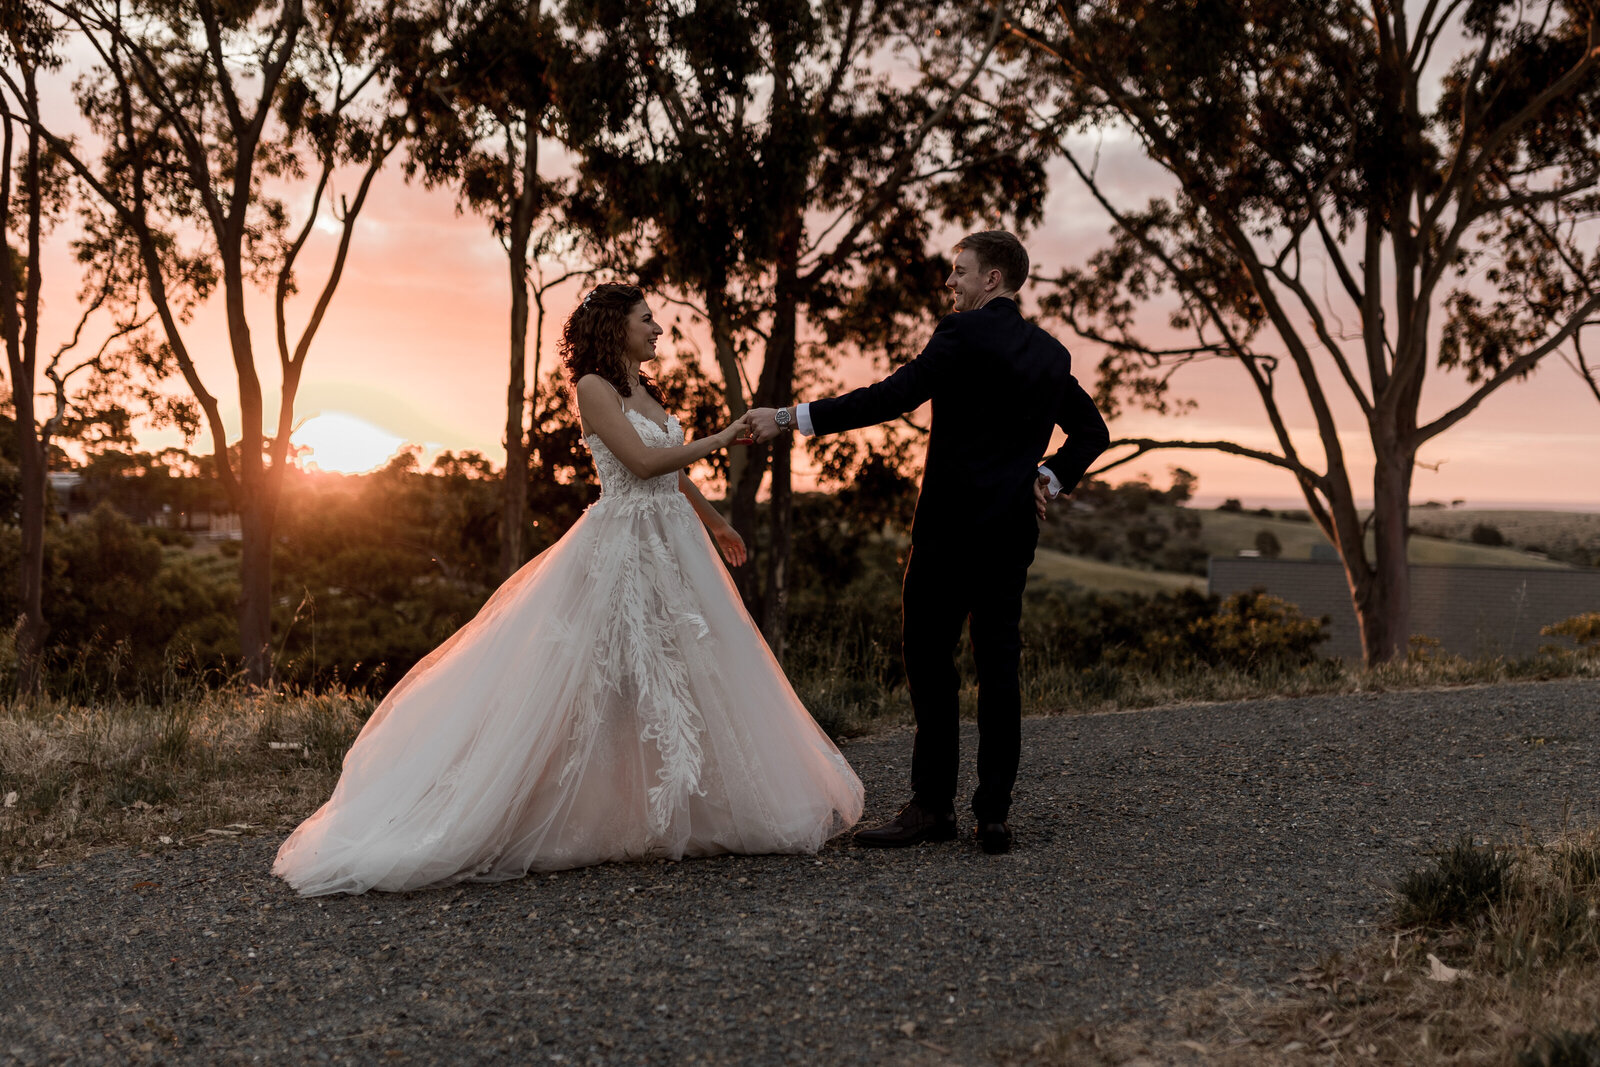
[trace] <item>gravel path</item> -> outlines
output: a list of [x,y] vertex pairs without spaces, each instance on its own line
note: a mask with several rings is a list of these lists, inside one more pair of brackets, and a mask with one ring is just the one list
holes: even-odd
[[[864,1063],[973,1063],[1058,1021],[1146,1012],[1160,995],[1220,978],[1267,984],[1357,937],[1382,916],[1382,885],[1461,832],[1506,836],[1596,817],[1600,682],[1558,682],[1431,692],[1273,700],[1027,722],[1013,855],[986,858],[968,840],[904,851],[857,850],[837,842],[817,857],[752,857],[616,866],[410,895],[300,900],[267,873],[277,840],[247,839],[146,857],[120,851],[0,881],[0,1061],[96,1063],[153,1062]],[[901,731],[845,746],[867,785],[869,821],[891,814],[903,797],[910,738]]]

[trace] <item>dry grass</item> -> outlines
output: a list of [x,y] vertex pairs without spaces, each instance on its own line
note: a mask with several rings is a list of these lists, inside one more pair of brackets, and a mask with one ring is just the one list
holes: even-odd
[[[343,755],[376,704],[370,697],[337,691],[321,695],[263,692],[234,687],[196,692],[158,704],[109,699],[94,702],[46,701],[0,705],[0,871],[62,863],[110,845],[146,850],[236,834],[286,832],[314,810],[332,791]],[[1436,688],[1540,679],[1600,677],[1600,656],[1563,652],[1528,660],[1469,661],[1453,658],[1397,663],[1370,671],[1324,660],[1303,668],[1219,669],[1173,674],[1109,670],[1036,672],[1024,676],[1024,707],[1032,714],[1072,714],[1271,697]],[[802,698],[834,736],[857,736],[912,721],[905,689],[888,690],[862,673],[840,670],[792,679]],[[975,715],[977,690],[969,685],[962,693],[963,715]]]
[[370,698],[350,694],[298,695],[229,689],[202,693],[161,706],[113,700],[90,706],[52,701],[15,704],[0,711],[0,871],[66,862],[101,847],[166,848],[205,839],[260,831],[277,832],[296,823],[325,799],[337,778],[340,759],[374,706]]
[[1509,1064],[1542,1067],[1600,1063],[1600,831],[1567,831],[1552,843],[1523,842],[1495,850],[1507,864],[1504,896],[1465,894],[1475,905],[1442,912],[1454,918],[1404,927],[1399,921],[1459,880],[1459,844],[1395,892],[1394,919],[1386,932],[1346,956],[1331,956],[1268,994],[1218,986],[1173,997],[1163,1018],[1113,1025],[1064,1028],[1031,1046],[1002,1054],[1003,1063],[1038,1065],[1204,1064],[1231,1067],[1266,1064],[1294,1067],[1346,1064],[1443,1065]]
[[1023,677],[1024,708],[1040,714],[1076,714],[1183,704],[1349,693],[1401,691],[1571,678],[1600,678],[1600,657],[1589,651],[1555,651],[1527,659],[1469,659],[1424,654],[1371,669],[1323,659],[1303,667],[1267,665],[1252,669],[1218,667],[1186,673],[1161,673],[1127,670],[1045,671]]
[[1510,541],[1521,545],[1539,544],[1548,545],[1563,541],[1587,542],[1600,541],[1600,512],[1565,512],[1536,510],[1428,509],[1413,508],[1410,519],[1416,528],[1431,535],[1450,538],[1467,538],[1475,526],[1482,524],[1494,526]]

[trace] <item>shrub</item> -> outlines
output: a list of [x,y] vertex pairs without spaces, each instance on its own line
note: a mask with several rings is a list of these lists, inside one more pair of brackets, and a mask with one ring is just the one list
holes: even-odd
[[1540,628],[1541,636],[1567,637],[1575,643],[1582,654],[1592,656],[1600,655],[1600,612],[1588,612]]
[[1316,659],[1316,645],[1325,639],[1326,620],[1307,619],[1296,607],[1258,591],[1237,594],[1224,600],[1192,591],[1148,596],[1083,593],[1070,587],[1056,586],[1030,590],[1025,600],[1023,620],[1025,671],[1041,672],[1059,669],[1177,673],[1225,667],[1251,673],[1303,666]]
[[1261,557],[1269,559],[1275,559],[1280,557],[1282,553],[1282,546],[1280,541],[1271,530],[1261,530],[1255,535],[1254,544]]
[[1402,925],[1446,926],[1468,924],[1507,898],[1512,886],[1510,874],[1511,853],[1497,851],[1493,846],[1475,846],[1470,837],[1462,837],[1430,867],[1411,871],[1397,882],[1395,918]]
[[1267,667],[1304,666],[1316,659],[1316,646],[1326,639],[1327,618],[1312,619],[1302,614],[1296,606],[1258,590],[1233,595],[1223,601],[1218,611],[1195,626],[1195,631],[1204,639],[1206,648],[1204,663],[1229,665],[1248,670]]
[[1541,1038],[1535,1046],[1519,1054],[1516,1061],[1517,1067],[1600,1067],[1600,1029],[1580,1032],[1564,1031]]
[[1406,663],[1413,665],[1422,665],[1436,662],[1442,654],[1443,644],[1439,639],[1423,634],[1413,634],[1408,640]]
[[1469,538],[1472,543],[1495,547],[1507,545],[1506,539],[1499,529],[1491,524],[1480,523],[1473,526]]

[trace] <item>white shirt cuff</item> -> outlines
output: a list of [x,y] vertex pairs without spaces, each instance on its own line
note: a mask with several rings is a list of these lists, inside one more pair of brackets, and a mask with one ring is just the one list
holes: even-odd
[[808,436],[814,436],[815,432],[809,411],[809,403],[798,403],[795,409],[795,416],[796,428],[801,435]]
[[1049,481],[1047,489],[1049,497],[1053,499],[1059,496],[1063,488],[1062,484],[1056,475],[1046,467],[1042,466],[1038,468],[1040,474],[1048,476]]

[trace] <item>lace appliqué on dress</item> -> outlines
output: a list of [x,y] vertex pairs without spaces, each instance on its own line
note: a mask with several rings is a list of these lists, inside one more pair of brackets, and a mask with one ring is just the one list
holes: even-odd
[[[615,533],[598,541],[591,563],[591,574],[605,577],[605,622],[595,651],[595,682],[575,712],[572,755],[562,772],[563,780],[580,768],[599,728],[605,690],[620,693],[636,702],[640,740],[654,743],[661,759],[657,785],[648,789],[650,832],[662,836],[690,795],[705,795],[701,785],[703,721],[690,696],[688,681],[697,672],[711,669],[699,642],[710,632],[676,558],[649,523],[629,523],[627,517],[649,509],[678,512],[661,517],[693,524],[699,521],[678,487],[677,472],[642,480],[626,468],[596,435],[586,438],[602,484],[602,497],[589,509],[618,523]],[[682,442],[682,429],[671,415],[665,430],[638,412],[627,411],[643,440],[658,447]]]

